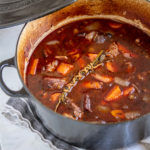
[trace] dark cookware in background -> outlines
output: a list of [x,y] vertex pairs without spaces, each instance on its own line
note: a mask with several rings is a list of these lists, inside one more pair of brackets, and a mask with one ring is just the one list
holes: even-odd
[[29,21],[34,20],[32,19],[38,18],[45,15],[49,13],[51,13],[72,3],[76,1],[77,0],[0,0],[0,28],[3,28],[14,25]]
[[[25,72],[26,66],[29,60],[30,55],[41,40],[45,37],[51,32],[65,24],[73,21],[85,18],[107,18],[128,23],[133,25],[143,30],[150,35],[150,24],[149,20],[150,16],[150,3],[144,0],[104,0],[79,0],[70,6],[63,9],[59,11],[49,15],[28,23],[24,28],[19,38],[16,50],[16,54],[15,57],[0,63],[0,86],[8,95],[13,96],[30,97],[32,103],[36,106],[36,110],[38,114],[41,118],[45,126],[55,135],[61,139],[67,142],[77,146],[86,148],[92,150],[104,150],[122,147],[127,146],[140,140],[150,135],[150,114],[145,115],[137,119],[131,121],[127,121],[119,123],[110,123],[102,125],[102,124],[79,121],[72,120],[62,116],[54,112],[42,104],[36,99],[28,89],[25,83]],[[3,80],[2,75],[3,69],[10,66],[17,68],[21,80],[23,84],[23,89],[16,92],[8,89]]]

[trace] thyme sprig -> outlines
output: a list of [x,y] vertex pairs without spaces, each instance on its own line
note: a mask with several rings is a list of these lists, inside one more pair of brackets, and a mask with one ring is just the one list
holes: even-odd
[[59,100],[55,108],[55,112],[57,112],[58,108],[59,107],[61,103],[66,103],[66,100],[68,95],[76,85],[77,85],[78,81],[83,80],[86,76],[90,75],[88,74],[94,71],[94,69],[95,69],[100,66],[101,66],[103,62],[105,59],[105,55],[103,50],[101,50],[95,60],[86,66],[81,70],[79,71],[77,75],[75,75],[71,81],[71,82],[64,86],[63,90],[59,98]]

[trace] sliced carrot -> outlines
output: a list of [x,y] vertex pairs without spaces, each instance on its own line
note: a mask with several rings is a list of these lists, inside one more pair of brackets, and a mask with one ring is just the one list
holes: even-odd
[[106,101],[113,101],[119,98],[122,94],[122,92],[119,86],[117,85],[115,85],[109,92],[105,98]]
[[80,67],[80,68],[84,68],[86,65],[86,63],[84,59],[82,58],[81,57],[78,61],[78,63]]
[[68,55],[73,55],[79,52],[78,51],[77,49],[73,49],[73,50],[68,52]]
[[111,112],[112,116],[113,116],[117,119],[124,119],[125,117],[125,115],[123,111],[121,110],[112,110]]
[[51,95],[50,98],[51,103],[52,102],[56,102],[59,98],[59,96],[62,94],[60,93],[55,93]]
[[70,114],[66,113],[63,113],[63,117],[64,116],[68,118],[73,119],[75,118]]
[[64,75],[68,74],[73,68],[73,65],[71,65],[66,63],[62,63],[58,66],[57,70],[58,72]]
[[97,74],[93,74],[92,76],[96,79],[103,82],[108,83],[113,81],[113,78],[110,76]]
[[135,90],[135,88],[131,86],[132,87],[128,87],[128,88],[124,90],[123,95],[125,96],[129,95],[129,94],[134,92]]
[[98,54],[89,53],[88,56],[90,60],[90,61],[94,61],[96,59],[97,55]]
[[93,89],[98,89],[102,88],[102,84],[99,82],[94,81],[90,81],[88,82],[84,82],[83,84],[84,88]]
[[31,66],[29,73],[29,74],[34,75],[36,74],[37,67],[39,60],[40,59],[34,59]]
[[110,21],[109,26],[114,29],[118,29],[122,27],[122,24],[118,23],[111,22]]
[[79,32],[79,31],[76,27],[73,31],[74,34],[78,34]]
[[106,67],[108,71],[113,72],[117,72],[118,69],[117,68],[116,64],[113,63],[109,61],[107,62],[106,63]]
[[71,56],[71,58],[75,60],[78,60],[80,56],[80,54],[78,53]]
[[126,53],[130,55],[131,57],[136,58],[139,56],[133,53],[125,47],[119,43],[117,43],[119,51],[120,50],[124,55]]

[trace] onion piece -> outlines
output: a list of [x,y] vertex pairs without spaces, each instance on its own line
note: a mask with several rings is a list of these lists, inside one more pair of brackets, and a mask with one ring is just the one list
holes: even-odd
[[132,58],[129,53],[123,53],[123,56],[128,59],[131,59]]
[[61,60],[67,60],[69,58],[66,56],[55,56],[56,59]]
[[95,22],[85,27],[86,32],[87,31],[91,31],[98,30],[100,26],[100,23],[99,22]]
[[57,67],[59,63],[58,60],[54,60],[54,61],[49,63],[49,64],[46,65],[46,71],[51,72],[53,72]]
[[121,86],[125,86],[126,87],[130,85],[130,82],[127,80],[122,79],[118,77],[115,77],[114,80],[115,83],[121,85]]
[[140,113],[137,111],[134,111],[130,112],[126,112],[125,115],[126,119],[127,119],[129,120],[134,119],[140,116]]
[[97,35],[98,37],[98,33],[94,31],[89,33],[85,36],[85,40],[86,39],[90,41],[94,40]]
[[110,112],[110,108],[107,106],[102,105],[98,105],[97,109],[99,109],[97,110],[103,113],[109,113]]
[[106,40],[106,37],[103,35],[98,35],[95,40],[95,42],[99,44],[103,44]]
[[55,45],[61,43],[57,40],[53,40],[46,43],[48,45]]
[[85,110],[90,111],[88,112],[92,112],[91,104],[91,100],[89,96],[90,95],[85,95],[84,100],[84,106]]

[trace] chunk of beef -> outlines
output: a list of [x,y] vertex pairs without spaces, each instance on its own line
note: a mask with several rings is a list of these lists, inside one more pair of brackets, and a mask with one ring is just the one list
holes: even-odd
[[119,51],[118,46],[114,41],[109,47],[108,51],[107,52],[107,56],[111,58],[117,57],[119,55]]
[[66,80],[63,78],[57,78],[49,77],[45,77],[44,80],[44,87],[48,87],[50,89],[59,89],[64,88],[62,87],[66,84]]
[[85,95],[84,100],[84,106],[85,110],[90,111],[88,112],[92,112],[91,105],[91,100],[89,96],[90,95]]

